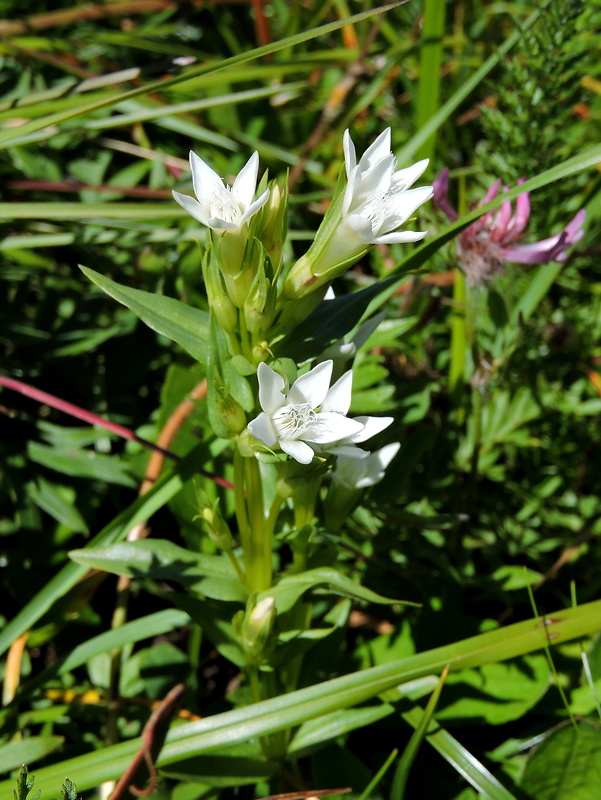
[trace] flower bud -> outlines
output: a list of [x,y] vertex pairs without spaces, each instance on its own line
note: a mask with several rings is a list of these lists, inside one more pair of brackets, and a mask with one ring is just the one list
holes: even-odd
[[207,506],[203,508],[199,517],[203,525],[203,527],[209,537],[219,549],[226,550],[231,550],[233,547],[233,539],[229,527],[221,515],[218,510],[218,502],[213,507]]
[[288,187],[282,192],[274,181],[271,186],[270,197],[263,209],[262,225],[259,237],[269,256],[276,272],[280,264],[282,251],[287,234],[288,208]]
[[222,387],[217,387],[216,396],[215,396],[217,412],[220,420],[232,435],[237,435],[246,428],[247,423],[246,414],[238,402]]
[[261,657],[265,651],[269,642],[276,616],[275,601],[273,597],[265,597],[252,607],[247,607],[246,612],[239,611],[234,618],[233,622],[234,632],[244,651],[249,662],[257,665],[262,661]]
[[236,331],[238,327],[238,313],[225,287],[223,278],[220,272],[214,247],[208,246],[206,253],[203,268],[206,289],[210,307],[221,329],[230,333]]

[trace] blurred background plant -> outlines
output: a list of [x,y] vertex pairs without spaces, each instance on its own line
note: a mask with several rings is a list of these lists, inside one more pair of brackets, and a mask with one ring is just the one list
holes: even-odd
[[[0,249],[2,373],[91,411],[165,446],[209,473],[224,474],[223,442],[212,434],[203,399],[203,369],[175,344],[82,277],[80,263],[118,282],[207,309],[198,244],[205,234],[170,198],[172,188],[191,193],[187,154],[192,147],[223,177],[235,176],[256,148],[270,178],[291,179],[288,261],[304,253],[333,193],[342,161],[342,132],[349,126],[360,153],[389,125],[400,167],[430,155],[428,181],[450,166],[452,199],[462,216],[499,176],[508,185],[561,166],[600,139],[599,2],[516,3],[410,1],[387,12],[346,23],[348,15],[380,8],[372,1],[134,2],[83,6],[38,2],[34,10],[0,3],[0,179],[3,191]],[[566,263],[528,267],[512,264],[488,286],[467,290],[459,275],[454,245],[437,247],[421,270],[399,281],[384,306],[388,314],[355,355],[352,413],[395,416],[387,441],[401,441],[400,453],[340,531],[318,531],[347,573],[385,596],[412,600],[422,606],[379,606],[342,599],[326,617],[323,598],[314,594],[314,614],[329,631],[307,651],[300,685],[308,686],[531,617],[530,586],[541,614],[599,597],[601,350],[601,275],[599,269],[600,182],[597,156],[533,193],[529,241],[557,233],[580,208],[587,207],[586,232]],[[187,684],[177,724],[243,706],[250,697],[239,668],[220,644],[219,631],[172,607],[172,583],[133,580],[123,640],[97,638],[110,630],[116,602],[114,579],[91,574],[63,594],[54,578],[69,556],[131,504],[156,465],[142,444],[75,421],[51,406],[3,389],[0,410],[0,573],[3,619],[24,622],[4,629],[5,672],[0,769],[55,766],[64,780],[63,761],[139,735],[152,707],[178,680]],[[561,696],[542,653],[450,674],[433,713],[443,736],[424,740],[414,759],[395,756],[410,751],[432,681],[413,686],[415,694],[385,696],[300,727],[285,771],[261,759],[253,742],[218,759],[198,755],[165,772],[157,792],[172,799],[258,797],[276,792],[351,786],[353,797],[396,798],[555,797],[552,765],[561,765],[565,796],[578,796],[567,780],[578,757],[577,778],[596,791],[600,731],[594,725],[564,726],[572,714],[595,718],[601,675],[599,638],[582,644],[563,644],[551,649]],[[152,506],[151,535],[212,555],[217,547],[197,521],[193,482]],[[348,295],[398,272],[410,245],[381,245],[335,285],[337,295]],[[227,519],[233,511],[232,493],[206,478],[201,488]],[[433,240],[448,222],[430,205],[422,222]],[[112,685],[110,650],[123,646],[118,687]],[[59,788],[36,780],[44,800]],[[471,755],[479,765],[465,779],[465,759]]]

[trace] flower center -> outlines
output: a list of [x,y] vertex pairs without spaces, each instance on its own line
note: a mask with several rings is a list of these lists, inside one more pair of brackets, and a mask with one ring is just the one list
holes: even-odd
[[297,439],[306,429],[310,425],[315,422],[317,418],[317,414],[311,407],[309,403],[287,405],[275,413],[273,417],[273,422],[278,433],[278,438],[291,439]]
[[242,214],[239,204],[233,195],[229,187],[222,186],[215,189],[210,198],[211,216],[224,221],[234,224],[238,222]]

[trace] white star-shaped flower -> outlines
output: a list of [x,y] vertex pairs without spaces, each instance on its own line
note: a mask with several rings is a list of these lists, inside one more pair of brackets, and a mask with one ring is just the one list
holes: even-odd
[[421,241],[427,232],[396,230],[413,215],[417,208],[432,197],[433,191],[432,186],[409,188],[424,172],[428,164],[428,158],[395,172],[395,158],[391,151],[391,131],[388,127],[365,152],[357,164],[356,151],[348,130],[344,133],[343,142],[348,183],[345,192],[343,206],[343,224],[347,235],[353,235],[364,244],[401,243]]
[[400,448],[400,443],[396,442],[387,445],[375,452],[367,453],[362,458],[339,456],[333,474],[333,479],[348,489],[352,490],[363,489],[374,485],[383,479],[386,469],[397,453]]
[[354,145],[347,129],[343,139],[347,184],[343,194],[335,199],[332,212],[327,215],[307,253],[299,259],[289,272],[284,285],[285,293],[292,298],[299,298],[319,288],[339,275],[360,258],[375,244],[417,242],[425,237],[427,231],[397,230],[413,216],[417,208],[433,196],[432,186],[410,188],[428,166],[427,159],[395,172],[396,161],[391,151],[391,132],[388,128],[369,147],[358,162]]
[[226,185],[215,171],[194,153],[190,151],[190,162],[195,198],[173,191],[173,197],[189,214],[204,225],[219,233],[230,231],[237,231],[267,202],[269,195],[268,188],[257,200],[253,200],[256,189],[259,160],[258,153],[255,151],[235,179],[231,187]]
[[259,400],[262,412],[248,424],[250,434],[271,448],[278,444],[281,449],[301,464],[309,464],[312,460],[316,450],[326,445],[360,435],[366,426],[362,421],[350,419],[346,416],[351,401],[352,383],[352,371],[347,372],[329,389],[333,365],[332,361],[328,359],[297,379],[286,394],[285,381],[280,375],[264,363],[258,366]]

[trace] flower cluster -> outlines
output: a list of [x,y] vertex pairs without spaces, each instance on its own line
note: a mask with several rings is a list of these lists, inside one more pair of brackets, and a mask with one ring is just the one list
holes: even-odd
[[[270,341],[281,339],[282,327],[289,330],[319,302],[331,280],[362,256],[372,245],[421,241],[427,232],[399,230],[433,193],[432,186],[411,188],[429,163],[425,160],[398,171],[391,149],[391,129],[384,131],[359,159],[348,130],[343,139],[347,183],[339,189],[309,251],[285,274],[281,255],[286,233],[287,195],[273,183],[256,197],[259,160],[256,151],[229,187],[195,152],[189,155],[195,198],[175,191],[174,198],[191,216],[211,230],[202,265],[213,318],[228,337],[229,353],[220,355],[220,359],[237,358],[248,376],[256,369],[259,412],[246,426],[246,411],[228,392],[225,379],[219,381],[219,391],[214,391],[213,418],[219,420],[232,437],[242,440],[244,427],[251,445],[244,455],[261,453],[261,445],[282,451],[300,464],[309,465],[317,455],[325,462],[332,456],[337,458],[333,479],[340,492],[355,491],[377,483],[400,446],[394,443],[373,454],[357,446],[391,425],[392,417],[348,416],[351,402],[352,370],[348,370],[330,386],[333,377],[353,355],[383,318],[380,314],[360,328],[350,342],[343,342],[320,357],[322,361],[287,387],[284,378],[265,362],[271,357]],[[226,375],[228,368],[223,362],[216,375]],[[310,300],[306,296],[323,286]],[[236,412],[233,422],[230,405]],[[339,362],[335,371],[333,357]]]
[[[456,243],[459,265],[472,285],[488,280],[496,274],[502,273],[504,262],[528,264],[546,264],[552,261],[563,262],[567,259],[567,251],[585,235],[582,227],[587,213],[581,209],[566,227],[554,236],[532,243],[517,243],[527,226],[530,214],[530,199],[528,191],[518,195],[514,213],[510,201],[505,201],[497,212],[488,212],[459,234]],[[434,182],[434,203],[453,222],[458,219],[458,214],[448,201],[449,170],[445,168]],[[485,205],[496,197],[502,183],[498,179],[490,188],[477,207]],[[510,187],[504,187],[505,193]]]

